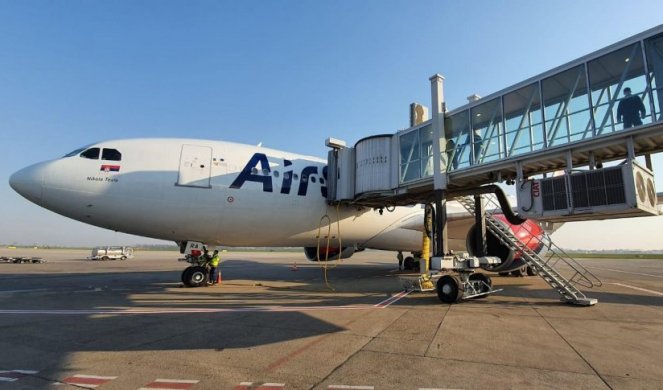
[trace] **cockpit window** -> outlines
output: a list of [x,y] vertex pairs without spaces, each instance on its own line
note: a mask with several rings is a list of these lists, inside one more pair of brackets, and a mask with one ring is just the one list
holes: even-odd
[[80,157],[95,160],[99,158],[100,150],[100,148],[91,148],[86,150],[80,154]]
[[77,155],[87,148],[88,147],[81,147],[63,156],[63,158],[72,157]]
[[104,148],[103,151],[102,156],[102,160],[115,161],[121,161],[121,154],[118,150],[114,149],[110,149]]

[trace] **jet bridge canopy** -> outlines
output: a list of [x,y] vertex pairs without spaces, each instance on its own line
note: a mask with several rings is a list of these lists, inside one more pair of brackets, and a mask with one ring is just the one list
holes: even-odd
[[[663,151],[663,25],[661,25],[448,112],[437,111],[443,120],[436,120],[435,101],[432,106],[433,119],[382,138],[389,145],[367,160],[361,150],[372,137],[359,141],[353,150],[336,153],[356,168],[356,174],[337,175],[337,181],[351,181],[339,187],[356,189],[353,197],[347,194],[337,199],[331,190],[329,196],[331,201],[344,200],[376,207],[430,202],[433,197],[434,177],[440,175],[445,177],[443,189],[449,193],[501,181],[509,182],[559,170],[569,171],[582,166],[593,168],[603,163]],[[643,109],[635,113],[625,113],[622,105],[628,90],[642,102]],[[359,172],[366,168],[366,164],[379,164],[389,172],[378,169],[360,177]],[[363,181],[365,177],[381,183],[373,189]],[[435,172],[436,158],[440,163],[440,172]],[[336,161],[339,167],[344,167],[344,161]]]

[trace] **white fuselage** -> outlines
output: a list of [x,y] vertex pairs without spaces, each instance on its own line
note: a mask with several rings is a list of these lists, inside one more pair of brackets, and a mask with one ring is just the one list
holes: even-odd
[[[101,142],[87,147],[66,157],[33,165],[14,174],[10,180],[12,187],[23,196],[35,203],[60,214],[86,223],[121,232],[174,241],[198,241],[214,245],[243,246],[316,246],[320,237],[322,247],[327,245],[327,238],[331,235],[331,246],[356,246],[362,248],[417,251],[421,248],[422,232],[413,225],[423,226],[423,211],[421,207],[397,207],[394,211],[381,213],[371,208],[348,206],[328,206],[326,199],[326,160],[259,147],[226,142],[185,139],[133,139]],[[451,204],[449,237],[463,240],[471,221],[469,215],[454,222],[453,215],[463,214]],[[99,148],[99,158],[94,158],[94,148]]]

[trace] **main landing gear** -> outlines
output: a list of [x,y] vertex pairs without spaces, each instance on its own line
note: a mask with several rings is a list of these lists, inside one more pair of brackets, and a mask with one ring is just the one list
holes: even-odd
[[184,270],[181,275],[181,280],[185,287],[198,287],[205,286],[207,283],[209,275],[209,270],[203,266],[196,265],[194,266],[190,266],[185,269]]

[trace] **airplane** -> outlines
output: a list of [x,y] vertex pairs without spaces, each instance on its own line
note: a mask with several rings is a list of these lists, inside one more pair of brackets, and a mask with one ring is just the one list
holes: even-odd
[[[326,197],[328,175],[326,160],[252,145],[210,140],[153,138],[112,140],[95,143],[77,149],[60,158],[35,164],[18,171],[9,178],[10,186],[29,201],[61,215],[92,225],[115,231],[176,242],[183,252],[187,242],[198,242],[211,246],[250,247],[303,247],[306,258],[311,261],[337,260],[351,257],[357,250],[376,249],[421,254],[424,211],[423,205],[379,209],[350,205],[337,206],[328,204]],[[448,202],[448,226],[449,250],[464,251],[468,248],[467,239],[475,219],[456,202]],[[489,270],[498,272],[523,271],[527,263],[489,234],[487,255],[500,257],[503,263]],[[547,232],[536,222],[528,219],[526,227],[511,225],[499,214],[499,219],[520,237],[531,236],[531,249],[540,252]],[[182,280],[188,286],[195,285],[183,271]],[[406,267],[411,267],[415,260],[410,256],[404,260]]]

